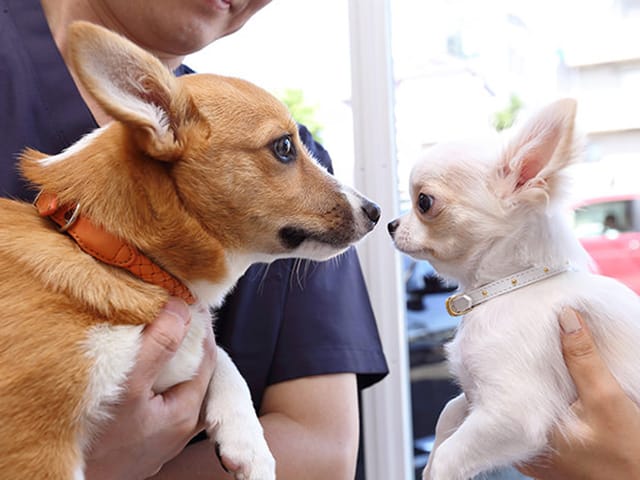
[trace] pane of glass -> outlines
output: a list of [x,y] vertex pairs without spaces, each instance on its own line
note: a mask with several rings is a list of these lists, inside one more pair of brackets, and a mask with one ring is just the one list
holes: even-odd
[[[618,278],[640,293],[640,239],[634,206],[640,193],[637,180],[640,173],[640,43],[638,39],[640,12],[637,1],[621,0],[568,1],[434,0],[419,3],[412,0],[391,0],[396,122],[400,207],[403,212],[412,207],[407,188],[411,165],[424,149],[443,140],[481,136],[486,132],[508,128],[521,113],[566,95],[578,99],[578,125],[587,137],[582,163],[573,167],[574,195],[570,204],[582,207],[574,213],[576,232],[593,258],[595,271]],[[443,362],[443,345],[452,335],[459,319],[449,317],[442,305],[454,285],[440,281],[428,262],[404,258],[406,309],[411,369],[416,479],[427,459],[438,411],[459,390],[451,381]],[[499,478],[520,478],[516,472],[501,472]]]
[[631,216],[631,201],[611,201],[613,202],[595,203],[583,206],[575,211],[574,226],[576,232],[579,237],[585,237],[600,236],[614,231],[618,233],[632,231],[633,228]]

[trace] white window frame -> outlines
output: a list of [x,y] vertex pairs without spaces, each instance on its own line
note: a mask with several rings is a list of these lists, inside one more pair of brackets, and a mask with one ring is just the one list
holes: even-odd
[[378,203],[382,209],[381,225],[358,247],[361,261],[391,374],[383,381],[363,393],[363,426],[365,457],[365,471],[367,480],[414,480],[408,357],[400,263],[400,257],[393,247],[385,225],[398,215],[397,159],[395,141],[393,92],[394,88],[391,56],[390,17],[390,0],[349,0],[352,86],[352,106],[354,122],[355,186]]

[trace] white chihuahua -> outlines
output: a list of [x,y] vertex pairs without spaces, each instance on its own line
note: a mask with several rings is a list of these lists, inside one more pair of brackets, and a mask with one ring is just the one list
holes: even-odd
[[575,101],[568,99],[555,102],[537,113],[504,144],[443,144],[433,147],[411,172],[412,211],[387,226],[397,248],[413,257],[430,261],[440,274],[458,280],[461,290],[446,302],[451,315],[465,315],[447,351],[451,369],[464,392],[443,410],[436,433],[436,448],[422,478],[436,480],[463,480],[496,467],[529,460],[546,452],[548,435],[553,427],[565,432],[580,432],[579,422],[569,407],[576,398],[576,390],[562,358],[558,317],[564,306],[576,309],[586,321],[605,360],[617,380],[634,401],[640,404],[640,297],[619,282],[587,272],[588,257],[572,233],[562,200],[568,186],[565,168],[576,158],[578,150],[574,133]]

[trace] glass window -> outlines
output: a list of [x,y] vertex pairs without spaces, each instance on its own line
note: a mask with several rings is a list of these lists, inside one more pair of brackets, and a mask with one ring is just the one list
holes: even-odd
[[588,205],[581,207],[575,211],[574,220],[575,233],[580,237],[599,236],[613,231],[622,233],[623,232],[633,231],[634,227],[632,223],[631,207],[632,205],[631,201],[614,201],[610,202],[598,203]]

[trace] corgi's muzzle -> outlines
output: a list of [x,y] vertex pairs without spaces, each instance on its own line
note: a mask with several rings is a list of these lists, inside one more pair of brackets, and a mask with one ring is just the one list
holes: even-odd
[[358,206],[354,205],[350,202],[352,208],[343,210],[337,215],[333,212],[327,214],[327,218],[332,217],[332,220],[328,222],[326,229],[312,229],[291,225],[281,228],[279,232],[280,240],[284,247],[291,250],[298,248],[305,242],[315,242],[326,245],[336,250],[340,250],[361,239],[375,227],[381,216],[381,211],[379,206],[365,198],[358,195],[357,200]]

